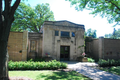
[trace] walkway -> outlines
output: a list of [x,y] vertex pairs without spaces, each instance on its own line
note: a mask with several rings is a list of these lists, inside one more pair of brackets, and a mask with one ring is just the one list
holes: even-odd
[[90,78],[96,80],[120,80],[120,76],[115,75],[101,70],[90,67],[88,66],[97,66],[97,64],[95,63],[81,62],[73,62],[67,61],[69,62],[65,62],[68,63],[68,68],[72,69]]

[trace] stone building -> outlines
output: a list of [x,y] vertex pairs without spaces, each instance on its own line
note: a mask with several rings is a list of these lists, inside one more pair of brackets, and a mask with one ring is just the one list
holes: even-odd
[[[84,25],[77,24],[67,21],[45,21],[42,28],[40,33],[33,33],[25,31],[23,33],[15,32],[10,32],[10,34],[8,44],[8,52],[10,57],[9,60],[18,61],[24,60],[23,61],[27,60],[27,58],[38,58],[45,57],[49,54],[53,59],[60,60],[76,60],[77,58],[78,57],[82,55],[81,51],[84,52],[84,48],[79,49],[78,47],[84,45],[84,32],[85,30]],[[19,35],[20,33],[20,37]]]
[[[84,34],[85,28],[84,30],[84,25],[75,24],[67,21],[46,21],[46,23],[45,21],[42,29],[43,33],[43,49],[42,56],[44,57],[46,53],[49,53],[50,55],[53,59],[62,60],[77,60],[75,59],[81,55],[80,50],[78,47],[82,45],[84,45]],[[82,51],[84,51],[84,48],[82,48]]]

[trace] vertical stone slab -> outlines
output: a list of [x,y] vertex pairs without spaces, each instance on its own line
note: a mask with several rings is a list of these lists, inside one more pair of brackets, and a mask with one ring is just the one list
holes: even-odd
[[28,38],[28,31],[24,31],[23,34],[23,43],[22,56],[22,61],[26,61],[27,59],[27,50]]
[[60,41],[58,41],[57,44],[57,55],[56,60],[60,60]]
[[98,53],[99,51],[99,56],[98,54],[99,58],[99,59],[103,59],[104,57],[104,37],[99,37],[99,46],[97,47],[99,47],[98,51],[99,49]]

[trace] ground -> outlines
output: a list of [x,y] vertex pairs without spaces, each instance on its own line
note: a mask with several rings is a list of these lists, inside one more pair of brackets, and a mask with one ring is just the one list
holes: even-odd
[[9,80],[34,80],[29,78],[23,77],[10,77]]
[[[25,77],[11,77],[8,79],[13,80],[34,80],[26,77]],[[58,69],[59,72],[60,70],[62,71],[69,72],[67,71],[72,71],[74,70],[70,69],[66,68],[68,69]]]

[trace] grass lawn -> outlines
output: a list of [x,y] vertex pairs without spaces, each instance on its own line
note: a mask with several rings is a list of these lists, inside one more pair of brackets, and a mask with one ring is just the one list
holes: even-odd
[[114,67],[105,67],[99,68],[102,70],[115,74],[120,75],[120,66],[116,66],[118,67],[112,66]]
[[92,80],[74,71],[67,72],[61,71],[54,71],[50,70],[52,71],[9,71],[9,77],[26,77],[36,80]]

